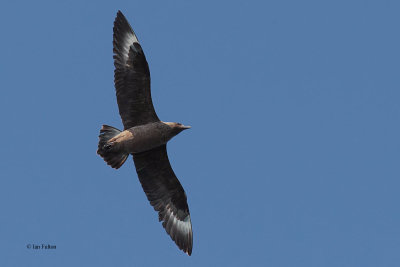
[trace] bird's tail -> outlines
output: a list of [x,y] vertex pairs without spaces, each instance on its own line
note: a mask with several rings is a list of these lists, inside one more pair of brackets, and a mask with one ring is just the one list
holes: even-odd
[[98,148],[97,153],[103,158],[105,162],[113,168],[117,169],[121,167],[126,160],[129,154],[125,152],[120,150],[116,147],[113,146],[113,143],[107,141],[121,133],[121,131],[113,127],[107,125],[103,125],[100,131]]

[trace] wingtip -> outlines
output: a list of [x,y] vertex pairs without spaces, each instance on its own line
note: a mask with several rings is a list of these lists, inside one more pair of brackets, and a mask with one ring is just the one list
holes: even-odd
[[118,23],[122,23],[125,24],[125,23],[129,25],[129,24],[126,18],[123,13],[119,10],[118,10],[115,18],[114,25]]
[[125,34],[129,35],[131,39],[129,40],[131,43],[135,42],[139,43],[137,37],[130,24],[124,15],[119,9],[117,13],[116,17],[114,21],[113,33],[114,41],[121,38],[125,38]]
[[114,24],[118,22],[118,21],[125,20],[126,20],[126,18],[122,12],[121,10],[118,10],[115,17]]
[[176,236],[174,237],[170,235],[172,239],[181,250],[189,256],[191,256],[192,252],[193,244],[193,235],[191,219],[189,214],[184,220],[184,222],[188,222],[189,224],[189,229],[187,233],[186,234],[186,238],[179,240],[180,238]]
[[189,246],[188,246],[186,251],[184,252],[189,256],[193,255],[192,254],[192,250],[193,246],[192,241],[194,239],[191,239],[191,242]]
[[140,44],[139,43],[138,39],[131,26],[122,12],[118,9],[116,17],[114,21],[113,34],[113,43],[114,61],[118,66],[125,65],[129,57],[129,53],[130,49],[134,43]]

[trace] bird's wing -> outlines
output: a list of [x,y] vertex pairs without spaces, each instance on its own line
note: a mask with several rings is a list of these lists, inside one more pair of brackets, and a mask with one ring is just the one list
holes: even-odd
[[179,181],[172,170],[167,154],[166,145],[161,146],[151,150],[133,155],[135,165],[138,176],[144,191],[150,203],[159,214],[159,221],[162,221],[163,226],[179,248],[189,255],[192,253],[193,237],[190,215],[185,192]]
[[122,12],[118,11],[117,16],[114,22],[113,37],[114,67],[115,65],[114,79],[119,110],[120,115],[125,129],[140,125],[159,121],[158,117],[154,109],[151,96],[150,85],[150,71],[143,51],[134,32]]

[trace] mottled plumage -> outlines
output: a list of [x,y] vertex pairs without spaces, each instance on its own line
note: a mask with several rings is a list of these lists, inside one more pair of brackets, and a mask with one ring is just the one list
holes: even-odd
[[121,167],[129,155],[132,154],[139,180],[150,203],[158,213],[159,219],[169,235],[184,252],[191,256],[193,241],[193,236],[189,210],[186,195],[169,162],[166,147],[168,141],[183,130],[190,128],[179,123],[163,122],[159,120],[152,103],[150,88],[150,74],[148,64],[140,44],[135,34],[123,14],[119,10],[114,23],[113,47],[115,72],[114,77],[119,112],[124,126],[124,131],[105,125],[101,128],[97,153],[112,167],[117,169]]

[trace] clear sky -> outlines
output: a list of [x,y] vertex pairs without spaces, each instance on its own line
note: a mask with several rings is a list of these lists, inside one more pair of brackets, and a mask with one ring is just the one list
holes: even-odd
[[[0,88],[1,151],[0,156],[0,266],[89,266],[288,266],[350,266],[400,266],[400,167],[400,79],[399,1],[130,1],[3,1],[0,5]],[[113,86],[112,26],[118,8],[124,13],[136,32],[149,62],[152,78],[152,93],[156,111],[162,120],[179,122],[193,126],[169,142],[168,148],[171,164],[187,193],[194,233],[193,255],[189,258],[179,250],[166,234],[141,188],[131,158],[118,170],[110,169],[96,153],[99,128],[105,123],[122,129]],[[36,250],[27,248],[28,244],[56,244],[56,250]]]

